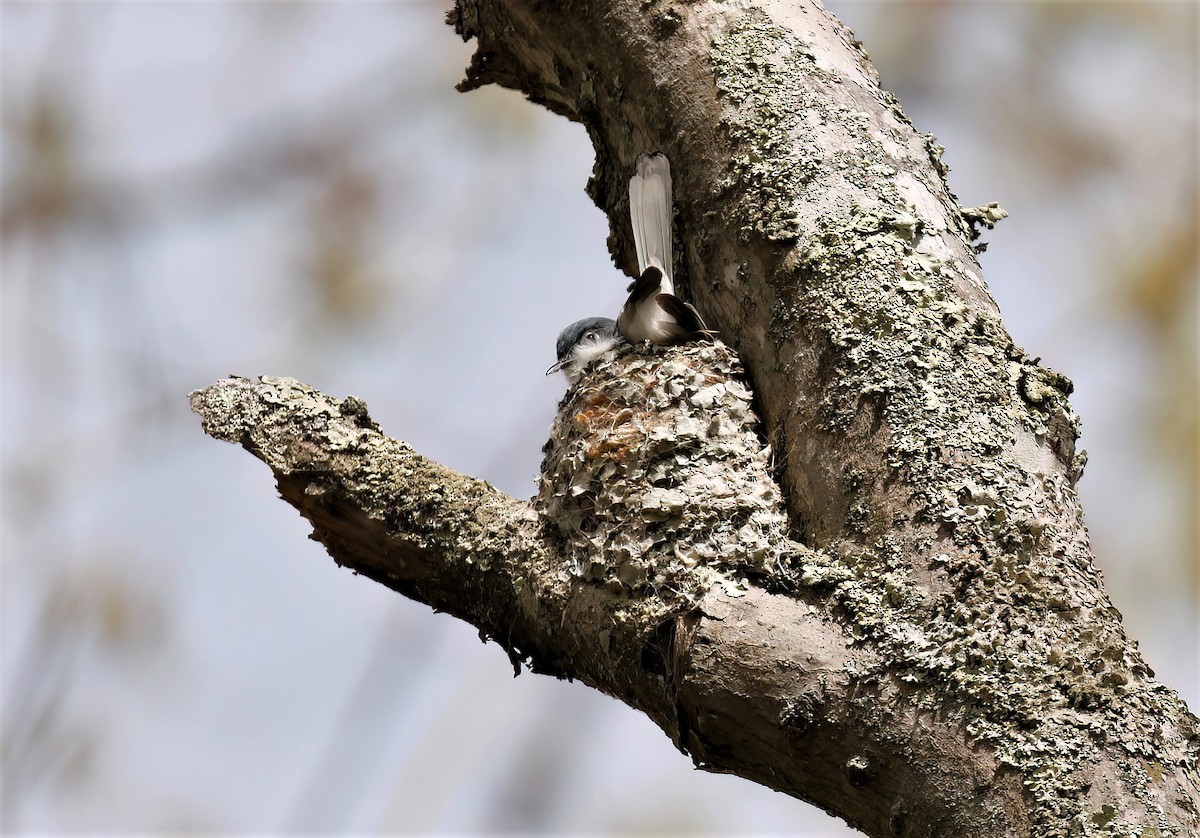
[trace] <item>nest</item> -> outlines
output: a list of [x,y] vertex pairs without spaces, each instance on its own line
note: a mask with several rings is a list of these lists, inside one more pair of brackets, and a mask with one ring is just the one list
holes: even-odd
[[731,592],[744,588],[744,574],[770,573],[788,549],[787,524],[778,487],[770,473],[770,450],[761,437],[759,420],[751,409],[752,396],[735,353],[719,342],[674,347],[625,347],[591,365],[563,397],[546,446],[537,501],[542,517],[559,533],[576,575],[636,590],[672,590],[690,598],[718,583]]

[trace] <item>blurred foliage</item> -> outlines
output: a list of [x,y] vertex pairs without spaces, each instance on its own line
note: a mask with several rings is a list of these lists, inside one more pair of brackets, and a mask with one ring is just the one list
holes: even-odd
[[41,611],[29,642],[15,660],[5,659],[4,725],[0,747],[6,798],[12,805],[25,787],[45,782],[65,793],[90,779],[95,753],[104,740],[105,726],[100,718],[67,719],[63,706],[79,670],[89,666],[124,667],[128,673],[164,646],[166,626],[159,592],[149,591],[143,583],[122,573],[120,557],[95,556],[84,570],[57,575],[41,603]]
[[[1192,497],[1196,496],[1200,449],[1197,438],[1198,369],[1197,316],[1199,305],[1197,279],[1200,274],[1197,241],[1198,220],[1194,214],[1183,211],[1179,216],[1169,219],[1157,236],[1151,238],[1132,261],[1127,254],[1114,254],[1114,258],[1128,266],[1122,271],[1122,293],[1113,301],[1140,321],[1156,345],[1156,353],[1163,361],[1154,371],[1159,380],[1154,388],[1160,399],[1151,412],[1156,449],[1167,467],[1179,470]],[[1200,579],[1200,551],[1193,549],[1192,553]],[[1193,192],[1192,208],[1197,205]]]
[[306,273],[317,290],[317,308],[337,323],[355,323],[387,304],[387,286],[371,275],[370,254],[376,251],[370,239],[378,212],[378,199],[374,181],[367,173],[343,168],[333,173],[321,183],[310,211],[310,254]]
[[74,111],[65,94],[55,82],[44,81],[29,93],[23,108],[15,113],[9,112],[10,97],[5,97],[5,135],[12,157],[10,167],[6,165],[5,199],[0,215],[0,233],[7,239],[26,229],[43,239],[64,225],[86,192],[79,174],[80,162],[76,148],[78,129],[72,122]]

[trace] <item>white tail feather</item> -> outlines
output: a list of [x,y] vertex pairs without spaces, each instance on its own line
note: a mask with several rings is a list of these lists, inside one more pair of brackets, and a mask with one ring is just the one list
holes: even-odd
[[672,275],[672,237],[671,233],[672,205],[670,166],[667,157],[660,152],[652,155],[640,154],[636,161],[634,176],[630,180],[629,193],[631,218],[640,274],[650,267],[657,267],[662,273],[660,292],[674,294]]

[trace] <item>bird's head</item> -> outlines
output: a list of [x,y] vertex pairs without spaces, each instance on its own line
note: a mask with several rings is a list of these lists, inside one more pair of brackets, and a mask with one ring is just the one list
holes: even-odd
[[587,365],[615,347],[620,339],[616,322],[610,318],[598,317],[591,317],[579,320],[564,328],[557,338],[556,346],[557,362],[546,371],[547,376],[561,370],[572,382]]

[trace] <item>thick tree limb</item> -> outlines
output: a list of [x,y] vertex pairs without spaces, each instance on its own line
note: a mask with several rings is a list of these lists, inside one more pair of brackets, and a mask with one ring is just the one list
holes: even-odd
[[[628,354],[592,372],[560,407],[538,496],[530,507],[429,462],[378,432],[355,400],[337,402],[289,380],[226,381],[193,396],[209,434],[243,444],[272,467],[285,498],[302,510],[336,560],[423,602],[467,619],[535,669],[585,681],[645,711],[704,767],[733,772],[826,807],[872,835],[1200,835],[1197,722],[1172,691],[1158,684],[1125,634],[1095,570],[1074,486],[1083,466],[1068,382],[1011,344],[971,249],[975,225],[1001,211],[958,209],[933,142],[914,131],[845,29],[813,1],[790,3],[662,3],[627,0],[550,4],[521,0],[460,0],[451,21],[479,46],[463,88],[500,82],[586,126],[598,152],[590,193],[611,218],[616,262],[631,265],[625,186],[635,153],[660,148],[672,159],[681,254],[675,275],[707,320],[740,355],[776,456],[793,542],[766,495],[727,516],[762,525],[722,534],[728,554],[708,545],[734,486],[761,486],[763,457],[748,456],[737,371],[706,350],[644,361]],[[619,530],[637,518],[638,541]]]
[[[861,733],[862,717],[851,672],[873,670],[879,663],[868,650],[853,650],[850,638],[813,603],[756,587],[732,594],[716,584],[697,601],[681,603],[655,597],[634,600],[625,587],[597,584],[582,577],[531,506],[423,458],[404,443],[384,437],[357,398],[333,399],[289,378],[227,379],[191,395],[192,405],[209,436],[240,444],[273,469],[282,496],[314,524],[314,535],[338,562],[401,593],[466,620],[506,648],[514,662],[525,660],[533,671],[581,680],[644,711],[701,764],[712,770],[736,772],[798,796],[812,796],[812,787],[868,799],[886,819],[899,772],[872,783],[861,779],[878,769]],[[815,736],[817,725],[840,731],[837,736]]]

